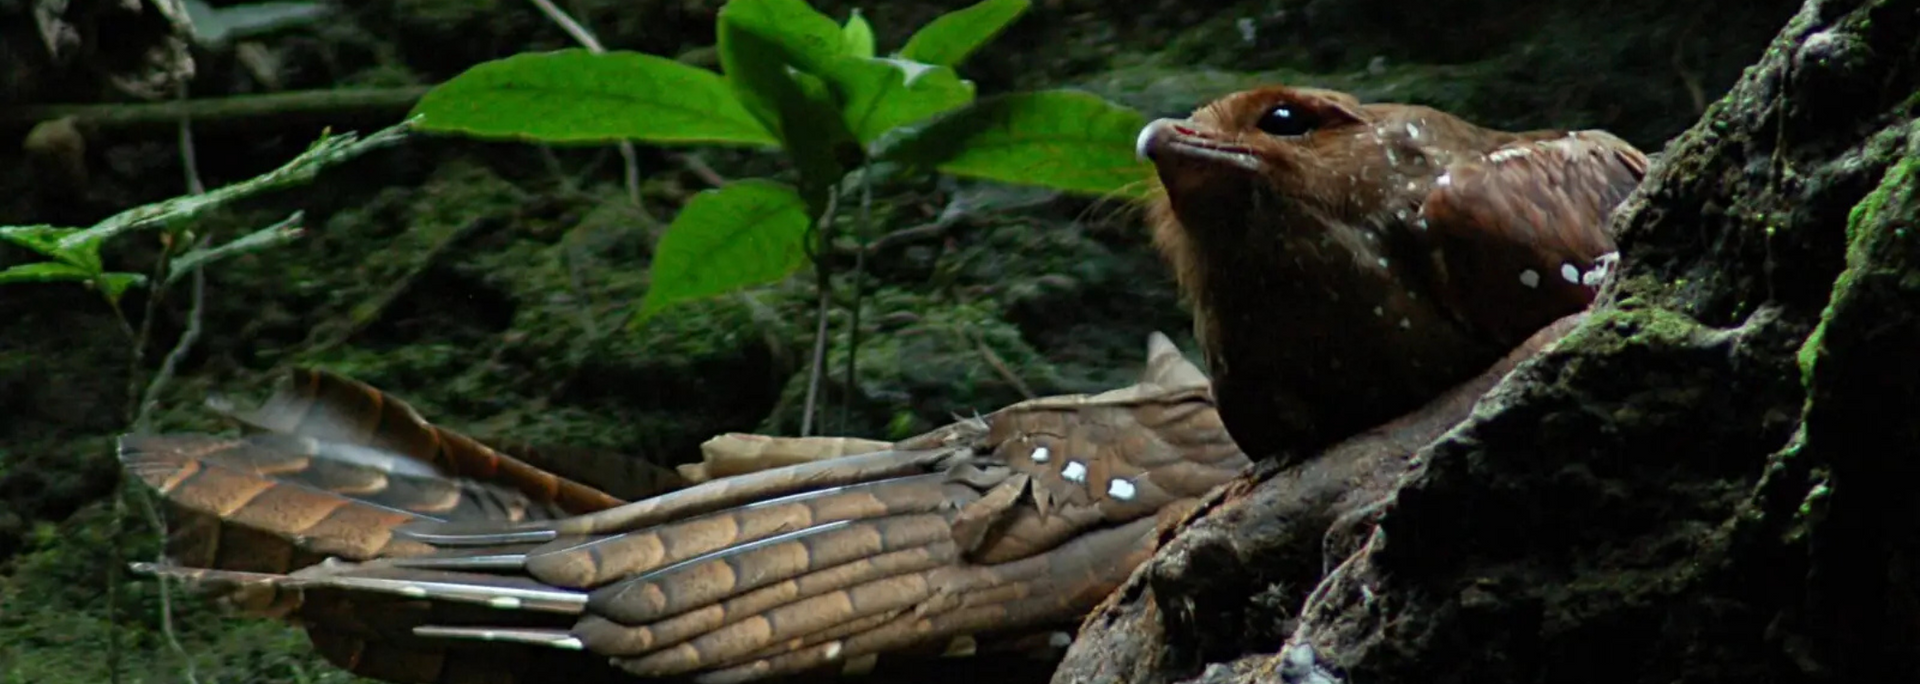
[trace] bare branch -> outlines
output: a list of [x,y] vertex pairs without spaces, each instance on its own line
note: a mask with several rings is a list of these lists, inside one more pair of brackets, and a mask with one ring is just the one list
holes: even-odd
[[[133,433],[148,432],[151,426],[151,412],[157,404],[159,394],[173,378],[179,365],[197,342],[202,333],[205,304],[205,280],[204,269],[196,265],[192,268],[193,282],[188,325],[165,358],[143,393],[133,424]],[[202,259],[200,265],[207,261]]]

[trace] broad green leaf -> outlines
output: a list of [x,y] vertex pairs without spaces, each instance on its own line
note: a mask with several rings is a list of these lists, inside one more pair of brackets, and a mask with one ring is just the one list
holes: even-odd
[[[788,46],[793,41],[782,41],[779,31],[751,21],[736,21],[730,12],[736,7],[778,4],[783,0],[750,1],[734,0],[723,7],[718,20],[718,50],[727,80],[751,112],[773,130],[801,175],[801,190],[814,214],[823,209],[826,190],[846,173],[836,154],[838,146],[855,144],[826,88],[813,76],[794,70],[804,58]],[[839,40],[838,28],[830,22],[836,47]]]
[[1119,193],[1131,195],[1145,189],[1153,167],[1135,156],[1135,139],[1146,122],[1142,114],[1085,92],[1066,90],[1015,93],[984,99],[923,126],[890,137],[878,145],[880,158],[922,168],[933,168],[949,174],[1046,187],[1068,192],[1101,195]]
[[793,66],[803,71],[818,72],[824,64],[835,57],[849,53],[843,28],[826,15],[819,12],[803,0],[728,0],[721,8],[718,20],[722,23],[752,30],[764,39],[779,44]]
[[855,138],[864,145],[871,144],[893,129],[925,120],[965,105],[973,100],[976,89],[971,82],[961,79],[953,69],[896,59],[857,58],[848,56],[834,60],[826,75],[840,92],[843,119]]
[[95,275],[80,267],[65,263],[48,261],[16,265],[0,271],[0,283],[35,282],[86,281]]
[[845,44],[844,49],[846,54],[853,57],[866,58],[871,58],[875,56],[875,36],[871,26],[864,18],[859,10],[855,7],[843,28],[842,33]]
[[791,186],[758,179],[731,183],[718,189],[700,192],[682,209],[660,240],[651,270],[651,284],[641,306],[642,319],[676,303],[727,293],[751,286],[777,281],[792,274],[806,263],[805,246],[811,224],[804,199]]
[[132,286],[145,283],[145,276],[138,274],[117,272],[101,273],[93,282],[110,302],[117,305],[127,289]]
[[949,67],[957,65],[996,36],[1029,8],[1030,0],[984,0],[969,7],[942,15],[918,30],[901,50],[899,56],[905,59]]
[[555,143],[587,143],[627,139],[656,144],[691,143],[757,145],[776,144],[776,137],[742,105],[720,74],[657,56],[632,52],[592,53],[579,48],[552,52],[522,54],[479,64],[429,91],[413,108],[423,130],[493,138],[527,139]]

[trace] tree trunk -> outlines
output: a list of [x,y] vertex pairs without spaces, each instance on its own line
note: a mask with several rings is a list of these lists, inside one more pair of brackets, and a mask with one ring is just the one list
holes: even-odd
[[1053,680],[1061,684],[1203,682],[1717,682],[1920,681],[1920,482],[1920,93],[1920,0],[1810,0],[1730,93],[1672,145],[1619,215],[1623,263],[1590,318],[1557,346],[1523,365],[1484,398],[1472,417],[1414,455],[1377,504],[1342,518],[1299,506],[1299,477],[1262,467],[1216,497],[1088,621]]

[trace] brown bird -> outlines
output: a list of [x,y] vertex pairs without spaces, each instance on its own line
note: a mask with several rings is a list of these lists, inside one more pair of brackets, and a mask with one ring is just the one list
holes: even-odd
[[802,674],[868,670],[883,661],[1061,646],[1079,620],[1153,553],[1160,530],[1250,463],[1221,426],[1205,376],[1156,334],[1140,384],[1107,393],[1033,399],[873,451],[725,477],[627,503],[425,422],[403,403],[345,378],[310,372],[243,420],[271,432],[240,438],[188,435],[124,437],[120,449],[125,469],[162,493],[180,526],[169,538],[169,562],[140,566],[143,571],[186,578],[254,612],[300,623],[325,658],[354,673],[394,682],[444,684],[685,679],[711,684]]
[[1436,109],[1402,104],[1361,104],[1353,95],[1324,89],[1271,86],[1228,95],[1197,110],[1190,118],[1154,120],[1139,133],[1138,152],[1156,166],[1162,191],[1149,202],[1155,240],[1190,305],[1224,420],[1236,441],[1254,457],[1302,458],[1339,439],[1399,416],[1480,373],[1530,334],[1589,305],[1617,258],[1608,216],[1644,176],[1647,158],[1621,139],[1599,130],[1507,132],[1483,128]]

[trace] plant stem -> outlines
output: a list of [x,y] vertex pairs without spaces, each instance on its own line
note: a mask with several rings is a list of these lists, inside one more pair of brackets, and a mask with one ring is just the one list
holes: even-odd
[[[842,434],[851,434],[851,406],[855,392],[862,302],[864,290],[864,263],[867,250],[864,245],[855,251],[855,261],[852,286],[853,290],[848,335],[848,352],[844,373],[840,420],[840,426]],[[871,166],[865,165],[861,170],[861,197],[856,234],[863,236],[870,234],[870,227],[872,199]]]
[[831,228],[838,202],[838,188],[828,193],[825,208],[816,226],[816,238],[808,248],[816,273],[816,285],[818,290],[817,321],[809,374],[809,380],[804,402],[800,428],[800,436],[811,436],[817,398],[825,373],[828,320],[831,298],[830,270],[825,262],[824,255],[830,245]]
[[[593,33],[550,0],[529,0],[551,20],[558,25],[576,41],[592,53],[601,54],[607,51]],[[642,216],[648,223],[657,224],[656,220],[642,206],[640,190],[641,180],[636,147],[629,141],[620,141],[617,146],[624,162],[626,188],[632,203],[639,208]]]

